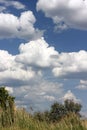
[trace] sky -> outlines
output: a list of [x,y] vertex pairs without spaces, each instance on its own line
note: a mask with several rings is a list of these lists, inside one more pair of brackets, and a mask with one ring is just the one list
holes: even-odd
[[87,0],[0,0],[0,86],[5,86],[9,93],[16,97],[15,101],[17,107],[24,107],[28,112],[32,106],[33,111],[44,111],[49,109],[51,105],[55,102],[62,102],[67,99],[70,99],[82,104],[83,107],[81,112],[87,117],[87,100],[86,102],[87,96]]

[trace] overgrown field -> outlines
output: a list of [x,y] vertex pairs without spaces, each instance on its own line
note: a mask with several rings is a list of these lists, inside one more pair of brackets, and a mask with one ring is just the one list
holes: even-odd
[[86,121],[84,121],[80,120],[78,116],[77,116],[73,113],[71,113],[66,116],[59,121],[58,122],[54,122],[40,121],[33,116],[28,113],[24,110],[17,110],[15,113],[15,120],[13,124],[9,126],[8,125],[4,127],[3,128],[0,122],[0,130],[87,130],[86,125]]
[[37,112],[32,114],[32,115],[25,111],[27,110],[23,109],[15,109],[14,99],[16,99],[13,96],[9,95],[8,91],[3,87],[1,88],[0,89],[0,130],[87,130],[87,124],[85,119],[85,121],[81,120],[80,110],[81,110],[82,105],[78,103],[74,102],[71,100],[65,100],[63,104],[56,102],[52,105],[49,111],[41,112]]

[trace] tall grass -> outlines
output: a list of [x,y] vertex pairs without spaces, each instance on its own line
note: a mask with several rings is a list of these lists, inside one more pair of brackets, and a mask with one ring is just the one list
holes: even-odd
[[63,118],[58,122],[53,123],[51,122],[49,123],[45,121],[42,121],[42,122],[34,118],[35,117],[31,115],[24,110],[17,110],[15,114],[15,120],[14,124],[13,124],[10,126],[2,127],[1,122],[0,125],[0,130],[87,130],[85,123],[82,122],[75,114],[71,113],[66,116]]

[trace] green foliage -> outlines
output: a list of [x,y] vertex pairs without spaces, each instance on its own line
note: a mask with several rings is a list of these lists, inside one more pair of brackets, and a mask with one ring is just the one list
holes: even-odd
[[81,109],[82,105],[81,107],[81,104],[73,102],[75,101],[70,100],[66,100],[64,103],[64,104],[57,103],[57,102],[52,105],[51,108],[50,112],[50,116],[49,116],[51,121],[53,121],[53,122],[61,120],[63,118],[65,118],[63,117],[69,113],[74,113],[78,115],[79,117],[80,114],[79,113]]
[[2,126],[4,126],[11,125],[14,121],[14,100],[15,98],[9,95],[8,91],[4,88],[6,87],[1,87],[0,90],[0,100],[1,114],[1,118]]
[[44,111],[46,112],[36,112],[34,113],[34,117],[35,119],[40,121],[41,122],[45,122],[43,121],[49,122],[49,118],[50,114],[49,111]]
[[50,115],[50,120],[54,122],[59,120],[66,114],[66,110],[64,106],[65,105],[60,104],[56,102],[57,103],[55,103],[51,106]]
[[74,113],[79,116],[80,114],[79,113],[81,109],[82,106],[80,105],[82,104],[76,103],[75,102],[71,100],[67,100],[63,103],[65,104],[63,104],[56,102],[52,105],[50,111],[42,112],[44,113],[38,112],[37,111],[34,115],[37,120],[42,121],[53,122],[57,122],[61,120],[63,118],[70,113]]
[[82,107],[81,104],[77,103],[73,102],[75,101],[70,100],[66,100],[64,103],[65,107],[68,113],[69,112],[76,112],[74,113],[79,114],[80,111]]

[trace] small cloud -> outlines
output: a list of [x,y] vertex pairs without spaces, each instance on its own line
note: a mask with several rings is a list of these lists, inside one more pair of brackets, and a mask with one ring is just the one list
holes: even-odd
[[66,94],[62,97],[63,102],[64,101],[68,99],[69,100],[73,100],[75,102],[79,102],[80,100],[76,98],[76,96],[70,91],[72,90],[68,90]]
[[0,4],[3,4],[5,8],[9,7],[10,6],[15,8],[16,9],[20,10],[21,9],[25,9],[25,5],[18,1],[14,0],[7,0],[9,1],[5,0],[0,0]]
[[87,90],[87,80],[80,80],[80,82],[78,86],[75,87],[78,89],[83,90]]
[[49,101],[55,101],[56,100],[54,96],[45,95],[44,98],[45,99]]
[[64,24],[60,23],[56,25],[55,24],[54,31],[55,32],[61,33],[63,31],[68,29],[69,28],[66,24],[62,23]]
[[11,87],[5,87],[5,88],[11,95],[13,92],[13,88]]

